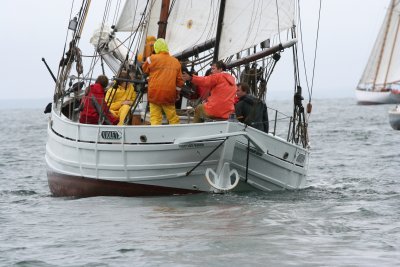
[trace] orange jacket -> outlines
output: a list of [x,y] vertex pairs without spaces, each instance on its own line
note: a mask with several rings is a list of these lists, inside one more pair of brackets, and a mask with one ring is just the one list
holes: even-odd
[[148,98],[149,102],[159,105],[166,105],[175,104],[177,95],[176,87],[182,87],[184,83],[182,79],[181,66],[178,60],[170,55],[166,52],[160,52],[160,53],[151,55],[142,66],[144,72],[149,74],[148,87]]
[[236,88],[235,79],[231,74],[224,72],[213,74],[212,75],[203,77],[195,76],[192,77],[192,83],[198,86],[209,88],[210,92],[210,96],[206,99],[208,100],[203,104],[206,112],[210,117],[227,119],[231,113],[234,113],[234,100],[236,93]]

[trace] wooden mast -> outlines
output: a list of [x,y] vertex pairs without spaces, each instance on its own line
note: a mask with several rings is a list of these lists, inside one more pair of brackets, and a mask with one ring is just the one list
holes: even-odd
[[226,1],[224,0],[220,0],[220,6],[218,18],[217,30],[216,34],[214,51],[214,55],[213,60],[214,62],[218,61],[219,51],[219,45],[221,37],[223,22],[224,17],[225,5]]
[[378,63],[376,70],[374,79],[373,84],[372,90],[375,90],[376,82],[379,71],[381,66],[383,54],[386,46],[386,42],[390,26],[394,9],[395,4],[395,0],[392,0],[391,2],[391,6],[389,14],[388,21],[386,26],[384,38],[382,46],[380,51]]
[[162,0],[162,4],[160,14],[160,19],[158,23],[159,27],[158,29],[157,38],[163,38],[165,39],[166,34],[167,24],[169,13],[170,0]]

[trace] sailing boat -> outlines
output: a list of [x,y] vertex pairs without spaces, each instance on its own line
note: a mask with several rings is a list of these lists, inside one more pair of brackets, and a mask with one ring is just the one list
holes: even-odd
[[356,89],[356,99],[359,104],[396,104],[400,103],[400,33],[400,0],[391,0],[389,7],[369,59],[359,83]]
[[[127,0],[123,6],[117,0],[115,10],[111,6],[112,1],[107,1],[102,23],[89,40],[95,47],[92,55],[78,47],[82,38],[84,25],[89,25],[86,20],[90,17],[91,0],[84,0],[75,18],[70,17],[68,51],[64,48],[62,62],[59,67],[48,126],[48,140],[46,146],[47,177],[51,193],[55,196],[87,197],[92,196],[146,196],[237,191],[266,191],[303,188],[306,183],[309,155],[308,126],[299,79],[296,31],[297,1],[291,0],[248,1],[240,0],[221,1],[205,0],[200,1],[136,0]],[[211,63],[221,59],[225,62],[229,71],[239,80],[249,82],[258,98],[264,101],[268,80],[282,53],[288,51],[293,55],[294,71],[294,91],[293,114],[284,115],[276,110],[271,110],[274,120],[270,121],[270,132],[266,133],[232,119],[199,123],[191,123],[193,103],[184,97],[179,111],[181,124],[152,126],[148,125],[146,82],[141,71],[138,56],[146,48],[145,41],[147,36],[164,37],[168,43],[170,52],[185,66],[202,74]],[[123,68],[131,70],[135,76],[129,82],[133,83],[138,96],[131,108],[131,113],[141,117],[139,125],[126,121],[124,126],[79,123],[79,103],[85,93],[78,84],[87,86],[92,81],[96,67],[99,72],[108,73],[108,77],[115,76]],[[111,28],[105,19],[114,17]],[[88,59],[88,65],[83,64]]]

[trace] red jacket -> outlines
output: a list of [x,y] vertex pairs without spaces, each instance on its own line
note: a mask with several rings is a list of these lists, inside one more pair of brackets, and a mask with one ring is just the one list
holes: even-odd
[[160,53],[151,55],[142,66],[143,71],[149,75],[148,88],[148,98],[149,102],[159,105],[164,105],[175,104],[177,96],[176,87],[182,87],[184,83],[182,79],[181,66],[178,60],[170,55],[166,52],[160,52]]
[[104,101],[104,89],[100,84],[96,83],[90,86],[88,94],[83,97],[81,101],[83,104],[83,109],[80,113],[80,117],[79,122],[89,124],[98,124],[99,119],[99,115],[94,106],[92,102],[92,96],[94,96],[99,104],[102,108],[103,112],[107,111],[106,115],[109,121],[113,124],[118,123],[118,119],[114,117],[110,112],[109,114],[107,105]]
[[234,100],[236,93],[236,88],[235,79],[231,74],[224,72],[216,73],[209,76],[202,77],[196,76],[192,76],[192,83],[199,87],[209,88],[210,92],[210,96],[209,96],[204,104],[204,108],[206,112],[210,117],[228,119],[229,115],[234,112]]

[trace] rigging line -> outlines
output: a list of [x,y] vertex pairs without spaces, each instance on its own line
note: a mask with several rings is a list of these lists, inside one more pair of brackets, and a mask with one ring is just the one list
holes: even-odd
[[[127,49],[130,51],[132,51],[133,43],[134,45],[134,40],[136,39],[136,35],[139,30],[139,29],[144,22],[144,18],[146,17],[146,13],[149,2],[149,1],[150,0],[146,1],[146,5],[144,10],[142,14],[138,23],[136,30],[134,30],[135,20],[138,12],[138,7],[139,3],[137,1],[136,4],[135,9],[135,13],[132,20],[131,32],[135,32],[129,36],[129,40]],[[126,57],[127,57],[126,60],[129,58],[129,56],[128,58],[129,52]],[[135,47],[136,49],[134,50],[137,50],[137,47]],[[124,62],[125,64],[125,61]]]
[[[103,32],[106,20],[107,17],[110,9],[111,1],[109,0],[107,0],[105,8],[103,15],[103,18],[100,31],[99,36],[98,42],[95,50],[95,54],[93,58],[92,57],[91,67],[92,65],[94,69],[95,62],[94,61],[97,53],[97,49],[99,49],[100,42],[101,38],[101,35]],[[90,78],[92,78],[93,72],[92,72],[90,76]]]
[[118,0],[118,2],[116,6],[116,8],[112,22],[112,25],[115,25],[116,23],[117,17],[119,13],[121,4],[121,0]]
[[321,12],[322,0],[320,0],[319,10],[318,19],[318,23],[316,39],[315,43],[314,60],[313,64],[312,79],[311,88],[311,92],[310,101],[313,91],[314,80],[315,70],[316,62],[317,52],[319,36],[320,24]]
[[[213,36],[212,31],[214,23],[215,17],[213,12],[212,11],[216,9],[214,8],[213,7],[213,1],[211,1],[211,3],[209,7],[209,10],[207,18],[204,29],[203,30],[198,36],[198,37],[196,41],[194,41],[193,46],[197,45],[203,36],[205,36],[205,40],[208,40]],[[212,25],[208,28],[208,32],[206,26],[209,25],[209,22],[211,23],[210,25]],[[210,18],[212,18],[211,22],[210,22]]]
[[316,37],[314,53],[313,66],[312,75],[311,86],[310,88],[308,78],[305,60],[304,46],[303,37],[302,26],[300,12],[301,14],[300,5],[300,0],[298,0],[298,4],[299,12],[298,16],[300,32],[300,39],[302,52],[303,64],[306,82],[307,87],[309,96],[309,101],[311,101],[314,82],[315,72],[316,60],[318,44],[319,36],[320,24],[322,1],[320,0],[319,6],[319,10],[317,26],[317,33]]
[[168,22],[168,19],[176,2],[176,0],[173,0],[168,11],[167,20]]
[[[137,32],[138,34],[139,28],[143,26],[146,18],[148,14],[147,13],[147,12],[149,5],[150,0],[147,0],[146,5],[139,21],[138,25],[136,29],[127,39],[132,38],[129,42],[128,52],[124,61],[122,64],[124,64],[128,61],[129,57],[129,52],[133,52],[132,53],[132,55],[130,58],[131,61],[135,55],[135,50],[136,52],[136,57],[137,55],[139,50],[145,34],[143,33],[136,39],[138,39],[136,43],[135,49],[132,49]],[[133,29],[134,24],[134,20],[133,19],[132,28]],[[138,3],[136,6],[136,11],[138,8]],[[150,11],[151,9],[153,7],[150,7]],[[136,16],[136,12],[135,12],[135,18]]]
[[[66,51],[66,46],[68,38],[69,32],[68,27],[67,30],[65,40],[63,52],[62,56],[63,54],[63,57]],[[69,20],[70,21],[71,21],[72,13],[75,0],[73,0],[72,4],[71,5]],[[57,74],[57,78],[59,76],[61,68],[61,66],[59,66]],[[56,85],[57,87],[57,84]]]
[[278,4],[278,0],[276,0],[276,6],[277,18],[278,34],[279,42],[282,43],[281,41],[280,34],[280,24],[279,11]]
[[306,83],[309,95],[309,98],[311,98],[311,93],[308,79],[306,63],[305,62],[305,54],[304,50],[303,33],[302,28],[301,15],[300,0],[298,0],[298,7],[299,11],[298,16],[299,23],[300,39],[302,55],[304,72]]
[[[98,55],[98,56],[102,56],[105,55],[110,54],[115,51],[121,46],[124,45],[125,42],[133,35],[135,34],[133,33],[129,36],[122,42],[112,50],[109,51]],[[91,58],[91,57],[95,57],[96,56],[82,55],[82,57]]]

